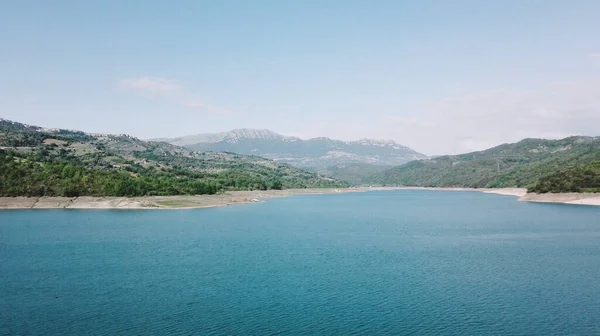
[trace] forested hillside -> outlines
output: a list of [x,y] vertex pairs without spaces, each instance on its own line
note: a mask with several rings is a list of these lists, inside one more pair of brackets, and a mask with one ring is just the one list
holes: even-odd
[[125,135],[90,134],[76,131],[53,129],[46,129],[0,119],[0,196],[77,196],[82,195],[105,196],[131,196],[197,194],[210,194],[225,190],[241,190],[321,187],[344,187],[345,183],[260,157],[239,155],[228,153],[202,153],[161,142],[147,142]]
[[502,145],[483,151],[451,156],[443,156],[427,160],[414,161],[391,169],[375,175],[370,179],[373,184],[388,186],[402,185],[407,186],[446,187],[526,187],[530,186],[543,177],[570,168],[600,160],[600,138],[586,137],[571,137],[559,140],[526,139],[517,143]]
[[543,193],[583,192],[588,192],[592,193],[596,192],[600,192],[600,160],[589,164],[583,164],[570,169],[563,170],[543,177],[527,190],[528,192]]

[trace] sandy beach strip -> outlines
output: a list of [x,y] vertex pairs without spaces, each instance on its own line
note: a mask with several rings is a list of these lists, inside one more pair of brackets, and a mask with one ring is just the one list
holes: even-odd
[[451,191],[475,191],[494,194],[512,196],[518,197],[518,201],[526,202],[547,203],[573,204],[584,205],[600,206],[600,193],[548,193],[542,194],[528,193],[526,188],[434,188],[412,187],[391,187],[389,188],[373,188],[371,189],[384,190],[428,190]]
[[525,196],[527,193],[527,189],[525,188],[500,188],[496,189],[490,188],[485,188],[487,189],[482,189],[482,192],[503,195],[521,197]]
[[519,201],[531,202],[548,203],[578,204],[579,205],[589,205],[600,206],[600,193],[553,193],[539,194],[529,193],[519,198]]
[[521,197],[527,194],[527,188],[473,188],[451,187],[371,187],[366,189],[370,191],[402,190],[420,190],[443,191],[467,191],[474,192],[472,191],[481,192],[495,194],[512,196]]

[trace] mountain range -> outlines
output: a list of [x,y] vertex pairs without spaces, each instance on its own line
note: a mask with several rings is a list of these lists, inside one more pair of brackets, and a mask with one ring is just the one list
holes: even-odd
[[193,135],[175,138],[152,139],[156,141],[163,141],[176,145],[200,151],[231,152],[248,155],[257,155],[301,167],[320,167],[351,163],[359,163],[381,165],[399,165],[414,160],[425,159],[427,156],[390,140],[383,140],[363,139],[356,141],[344,141],[321,137],[304,140],[297,137],[285,136],[268,130],[246,129],[236,129],[228,132]]
[[285,136],[269,130],[247,129],[236,129],[228,132],[193,135],[173,138],[152,139],[156,141],[163,141],[197,151],[229,152],[247,155],[256,155],[298,167],[310,169],[325,175],[343,179],[357,184],[367,175],[415,160],[427,159],[427,156],[407,147],[390,140],[363,139],[355,141],[344,141],[321,137],[304,140],[297,137]]

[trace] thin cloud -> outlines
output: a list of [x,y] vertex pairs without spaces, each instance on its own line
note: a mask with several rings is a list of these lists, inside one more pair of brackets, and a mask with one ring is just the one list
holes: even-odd
[[589,57],[595,60],[600,60],[600,52],[597,52],[589,54]]
[[597,66],[600,65],[600,52],[596,52],[588,55],[589,61],[593,66]]
[[179,92],[183,89],[174,81],[163,78],[147,77],[141,77],[139,78],[134,78],[124,79],[120,80],[118,84],[120,88],[137,90],[146,92],[161,93],[166,93]]
[[428,127],[432,127],[435,125],[432,122],[418,118],[412,117],[398,116],[394,115],[390,115],[383,118],[388,121],[402,125],[407,126]]
[[[385,118],[387,134],[405,144],[416,147],[428,153],[458,153],[485,149],[491,146],[532,137],[545,138],[559,138],[571,135],[600,135],[600,77],[576,81],[550,83],[531,91],[501,90],[474,93],[470,95],[423,103],[411,113],[418,115],[420,119],[401,117]],[[421,127],[420,120],[434,120],[435,124],[428,127]]]
[[118,81],[117,85],[120,89],[128,91],[134,91],[148,98],[165,100],[183,107],[210,113],[223,115],[232,114],[229,110],[206,103],[195,95],[187,90],[174,80],[158,77],[151,77],[145,76],[143,77],[122,79]]

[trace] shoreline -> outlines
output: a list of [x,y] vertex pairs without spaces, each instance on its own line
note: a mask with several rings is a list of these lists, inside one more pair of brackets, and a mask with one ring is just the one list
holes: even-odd
[[551,193],[541,194],[529,193],[519,198],[519,201],[541,203],[551,203],[568,204],[577,205],[600,206],[600,193]]
[[522,197],[527,194],[527,190],[524,188],[473,188],[451,187],[369,187],[367,191],[375,191],[398,190],[419,190],[442,191],[474,191],[486,193],[502,195],[511,196]]
[[518,197],[518,201],[522,202],[543,203],[565,204],[595,206],[600,206],[600,193],[546,193],[544,194],[528,193],[526,188],[445,188],[407,187],[391,187],[389,188],[372,188],[379,190],[423,190],[446,191],[476,191],[486,193]]
[[539,194],[528,193],[524,188],[433,188],[419,187],[359,187],[357,188],[318,188],[302,189],[239,191],[230,191],[222,194],[210,195],[153,196],[137,197],[97,197],[87,196],[68,198],[70,197],[0,197],[0,210],[21,209],[87,209],[110,210],[181,210],[188,209],[209,208],[241,204],[264,203],[265,199],[287,197],[295,195],[308,195],[333,194],[357,192],[403,190],[461,191],[472,191],[518,197],[518,201],[544,203],[556,203],[600,206],[600,193],[596,194],[583,193]]
[[70,197],[0,197],[0,210],[37,209],[86,209],[109,210],[179,210],[217,207],[241,204],[264,203],[264,199],[286,197],[294,195],[308,194],[312,195],[319,194],[329,194],[355,192],[364,192],[366,188],[349,188],[345,189],[325,188],[311,188],[309,189],[302,189],[239,191],[231,191],[220,194],[210,195],[149,196],[139,197],[96,197],[92,196]]

